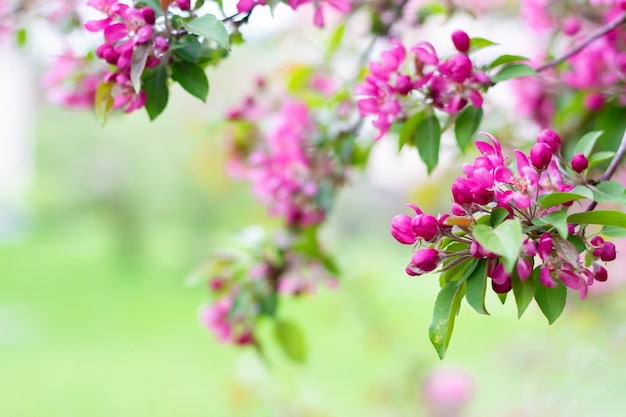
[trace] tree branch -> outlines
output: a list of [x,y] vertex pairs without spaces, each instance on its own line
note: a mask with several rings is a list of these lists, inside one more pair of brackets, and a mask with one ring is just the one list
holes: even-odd
[[[614,157],[609,166],[600,179],[599,182],[607,181],[613,176],[619,165],[622,161],[626,155],[626,131],[625,131],[620,144],[616,153]],[[593,201],[585,211],[590,211],[594,210],[597,205],[597,201]]]

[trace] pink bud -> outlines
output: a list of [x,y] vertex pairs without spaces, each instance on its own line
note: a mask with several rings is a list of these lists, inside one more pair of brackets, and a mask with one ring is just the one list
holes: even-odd
[[440,71],[454,81],[458,83],[463,83],[472,75],[473,67],[471,60],[465,54],[456,54],[451,57],[445,62],[440,64],[439,67]]
[[190,10],[191,8],[191,1],[189,0],[176,0],[176,2],[178,6],[181,10]]
[[552,253],[553,243],[551,235],[549,233],[545,233],[541,236],[538,248],[538,253],[542,260],[546,261],[552,257]]
[[413,255],[409,267],[412,267],[414,272],[421,274],[432,271],[438,267],[439,261],[439,253],[437,250],[430,248],[426,248],[417,250]]
[[590,241],[591,245],[598,247],[604,245],[605,242],[604,239],[600,236],[595,235]]
[[473,195],[469,187],[463,183],[458,181],[453,183],[451,189],[453,198],[455,202],[461,205],[467,204],[471,204],[474,200]]
[[532,164],[536,169],[541,170],[545,169],[549,164],[552,159],[552,153],[551,149],[547,144],[543,143],[537,143],[531,147],[530,154],[530,159]]
[[602,266],[597,263],[594,262],[592,265],[593,271],[593,276],[595,280],[603,282],[607,280],[608,276],[607,270]]
[[537,254],[537,249],[535,243],[527,239],[522,244],[521,252],[525,255],[532,258],[533,257]]
[[150,25],[154,25],[156,20],[156,17],[155,12],[152,8],[148,7],[144,7],[141,11],[142,16],[146,24]]
[[542,267],[541,271],[540,272],[540,281],[543,286],[548,288],[552,288],[557,287],[558,284],[552,279],[550,269],[546,267]]
[[605,99],[602,93],[592,93],[585,96],[583,103],[584,107],[588,110],[593,111],[598,111],[603,107],[605,103]]
[[455,47],[458,51],[463,53],[468,51],[470,47],[470,39],[468,35],[463,30],[457,30],[452,33],[452,40]]
[[561,140],[559,135],[555,132],[549,129],[543,129],[537,137],[537,143],[544,143],[548,145],[553,153],[557,153],[561,145]]
[[400,214],[393,217],[391,223],[391,233],[394,238],[399,242],[403,244],[412,244],[416,242],[417,238],[411,227],[411,223],[412,219],[408,215]]
[[615,260],[616,258],[616,249],[614,244],[610,242],[606,242],[604,246],[601,254],[600,257],[601,260],[606,262]]
[[530,259],[528,258],[524,258],[520,257],[517,263],[517,270],[519,278],[523,281],[527,279],[531,275],[532,271],[532,263]]
[[571,16],[566,18],[563,22],[563,33],[569,36],[572,36],[579,32],[581,28],[581,24],[580,20],[576,17],[575,16]]
[[491,277],[494,283],[500,285],[505,284],[507,280],[510,280],[510,275],[506,272],[502,263],[498,263],[493,266],[495,261],[489,262],[488,271],[488,276]]
[[434,216],[425,214],[418,214],[412,219],[411,223],[411,227],[415,235],[422,238],[427,241],[429,241],[435,237],[439,233],[438,222]]
[[580,153],[573,156],[571,164],[574,171],[578,173],[580,173],[586,169],[587,169],[588,165],[588,161],[584,154]]

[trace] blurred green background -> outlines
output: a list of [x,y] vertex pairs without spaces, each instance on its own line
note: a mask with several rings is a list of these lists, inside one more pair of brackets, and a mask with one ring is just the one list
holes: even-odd
[[213,103],[201,107],[176,90],[169,108],[154,124],[142,113],[113,118],[102,128],[91,114],[41,107],[35,119],[35,175],[29,199],[31,210],[28,228],[0,245],[0,417],[43,417],[352,416],[429,416],[429,410],[421,394],[425,377],[451,366],[471,374],[474,392],[463,416],[622,416],[626,405],[626,336],[624,292],[618,289],[582,302],[572,299],[562,318],[549,327],[534,304],[520,321],[511,300],[503,307],[495,296],[488,300],[492,317],[480,316],[464,305],[446,359],[440,362],[428,339],[428,327],[438,284],[434,277],[407,277],[403,271],[411,252],[389,237],[389,218],[405,209],[402,205],[419,197],[421,207],[442,211],[450,198],[442,192],[452,179],[444,175],[420,187],[411,196],[376,185],[358,174],[340,198],[323,236],[343,271],[339,290],[320,289],[314,296],[288,301],[281,306],[281,314],[299,322],[305,333],[310,351],[305,365],[294,365],[283,358],[265,328],[261,335],[267,346],[268,362],[261,361],[254,351],[219,345],[197,320],[198,308],[209,299],[205,285],[190,285],[186,278],[214,251],[232,244],[234,233],[250,224],[268,221],[244,184],[233,183],[223,175],[220,139],[207,121],[217,119]]

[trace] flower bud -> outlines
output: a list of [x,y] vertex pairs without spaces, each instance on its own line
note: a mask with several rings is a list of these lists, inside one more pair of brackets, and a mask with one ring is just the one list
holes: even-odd
[[598,111],[603,107],[605,103],[605,99],[602,93],[592,93],[587,95],[584,99],[583,104],[586,109],[592,111]]
[[523,281],[527,279],[531,275],[532,271],[532,263],[530,259],[521,257],[518,259],[517,266],[517,270],[519,278]]
[[545,169],[549,164],[552,159],[552,153],[551,149],[547,144],[543,143],[537,143],[531,147],[530,154],[530,159],[532,164],[536,169],[541,170]]
[[580,20],[576,17],[575,16],[571,16],[566,18],[563,22],[563,33],[569,36],[572,36],[579,32],[581,28],[581,24]]
[[540,272],[540,281],[543,286],[547,288],[552,288],[557,287],[558,284],[552,279],[550,269],[546,267],[542,267],[541,271]]
[[400,214],[393,217],[391,223],[391,233],[394,238],[399,242],[403,244],[411,244],[416,243],[417,237],[413,231],[411,224],[412,218],[404,214]]
[[584,154],[580,153],[573,156],[571,164],[574,171],[578,173],[580,173],[586,169],[587,169],[588,165],[588,161]]
[[493,267],[493,261],[489,263],[488,272],[488,276],[492,278],[493,283],[500,285],[504,284],[508,280],[510,280],[510,275],[506,272],[502,263],[498,263]]
[[535,244],[531,240],[527,239],[523,242],[521,252],[525,255],[532,258],[533,257],[537,254],[537,249]]
[[146,24],[150,25],[154,25],[156,18],[155,12],[152,8],[148,7],[143,7],[145,8],[141,9],[141,14]]
[[606,242],[602,250],[600,257],[601,260],[606,262],[615,260],[616,258],[616,249],[614,244],[610,242]]
[[537,143],[544,143],[549,146],[552,152],[557,153],[561,145],[561,140],[559,135],[555,132],[549,129],[543,129],[537,137]]
[[461,205],[467,204],[471,204],[473,201],[473,195],[469,187],[462,183],[457,181],[452,185],[451,190],[453,198],[455,202]]
[[442,73],[447,76],[455,82],[460,83],[464,82],[472,75],[473,67],[471,60],[465,54],[456,54],[451,57],[445,62],[440,64],[439,68]]
[[417,250],[413,255],[409,267],[412,267],[414,272],[421,274],[432,271],[438,267],[439,261],[439,253],[437,250],[430,248],[426,248]]
[[429,241],[435,237],[439,233],[438,222],[434,216],[425,214],[417,214],[411,221],[411,227],[415,235],[422,238],[427,241]]
[[593,276],[595,280],[603,282],[607,280],[608,276],[607,270],[602,266],[597,263],[594,262],[592,265],[593,271]]
[[457,30],[452,33],[452,40],[455,47],[458,51],[463,53],[468,51],[470,47],[470,39],[468,35],[463,30]]
[[191,8],[191,1],[189,0],[176,0],[176,2],[178,6],[181,10],[190,10]]
[[544,262],[552,257],[552,253],[553,243],[551,235],[549,233],[545,233],[541,236],[538,248],[538,254]]

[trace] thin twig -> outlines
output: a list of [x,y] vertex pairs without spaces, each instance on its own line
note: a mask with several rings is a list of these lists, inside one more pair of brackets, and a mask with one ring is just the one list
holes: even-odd
[[[605,172],[600,179],[599,182],[604,182],[609,180],[613,176],[619,165],[622,161],[626,155],[626,131],[625,131],[618,149],[614,157],[609,166]],[[587,207],[586,211],[591,211],[595,209],[598,202],[594,201]]]
[[585,48],[593,42],[606,34],[620,25],[626,22],[626,12],[612,21],[603,26],[574,48],[562,56],[550,61],[535,69],[536,72],[541,72],[547,69],[552,68],[565,61]]

